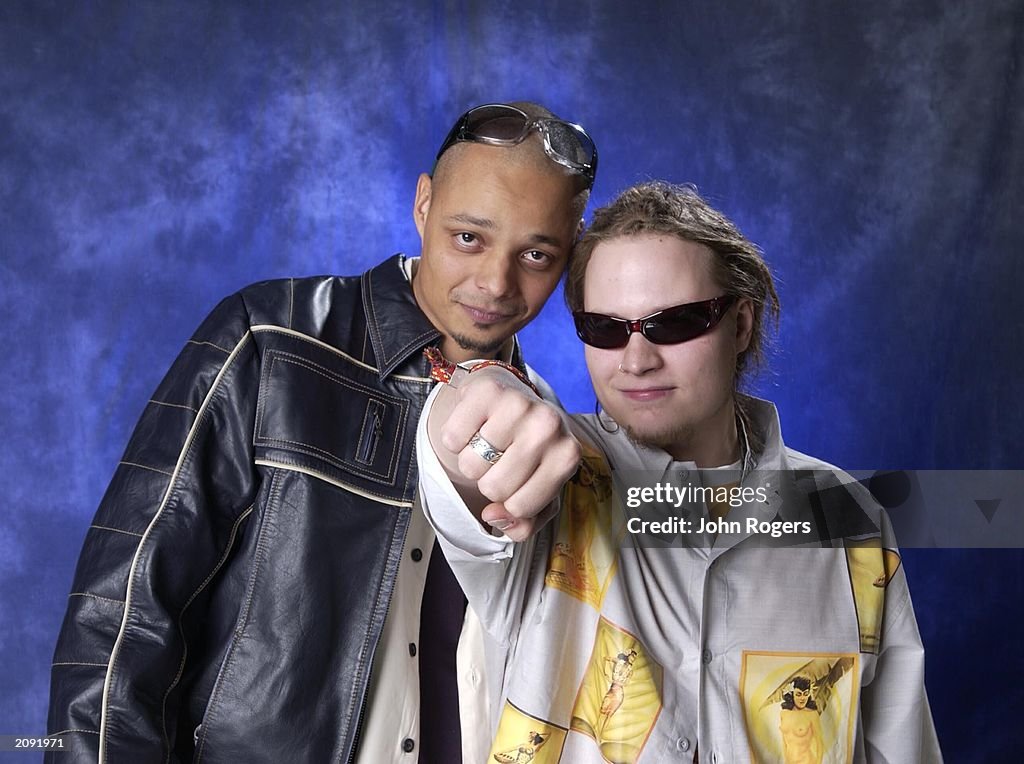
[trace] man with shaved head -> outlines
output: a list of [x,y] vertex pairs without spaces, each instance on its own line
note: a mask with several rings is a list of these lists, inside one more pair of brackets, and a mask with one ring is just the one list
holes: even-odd
[[420,175],[412,213],[422,241],[420,258],[392,257],[358,277],[290,279],[255,284],[224,300],[196,331],[150,401],[86,537],[54,659],[48,732],[62,745],[59,761],[150,762],[479,762],[489,742],[480,631],[418,505],[414,435],[419,413],[433,384],[423,349],[434,348],[456,362],[480,358],[530,378],[514,336],[542,307],[565,270],[596,172],[597,152],[585,130],[532,103],[477,106],[461,116],[440,148],[433,174]]

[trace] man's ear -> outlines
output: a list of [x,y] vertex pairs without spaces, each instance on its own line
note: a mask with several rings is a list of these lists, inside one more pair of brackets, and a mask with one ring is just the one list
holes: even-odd
[[576,230],[574,242],[578,242],[582,236],[585,230],[585,223],[583,218],[581,216]]
[[746,351],[750,343],[753,331],[754,316],[753,309],[753,304],[750,298],[740,298],[737,304],[736,333],[735,339],[736,343],[736,351],[737,355]]
[[432,179],[428,174],[422,173],[418,179],[414,203],[413,214],[415,224],[422,241],[424,233],[426,219],[428,214],[432,197]]

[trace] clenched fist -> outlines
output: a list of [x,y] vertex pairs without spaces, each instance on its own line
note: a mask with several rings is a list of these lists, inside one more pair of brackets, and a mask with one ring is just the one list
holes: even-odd
[[499,367],[489,367],[464,376],[457,387],[443,386],[435,400],[428,421],[428,432],[433,449],[468,506],[482,521],[503,532],[515,541],[525,540],[550,517],[547,510],[565,483],[576,471],[580,457],[580,445],[569,430],[568,417],[555,405],[540,398],[510,372]]

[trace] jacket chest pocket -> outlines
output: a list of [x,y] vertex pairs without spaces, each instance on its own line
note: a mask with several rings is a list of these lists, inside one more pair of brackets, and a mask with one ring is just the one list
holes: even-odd
[[389,498],[406,499],[413,436],[419,409],[409,397],[382,390],[374,372],[354,366],[350,369],[337,363],[327,366],[303,356],[274,349],[265,354],[253,444],[259,449],[268,449],[262,456],[323,473],[328,477],[385,494]]

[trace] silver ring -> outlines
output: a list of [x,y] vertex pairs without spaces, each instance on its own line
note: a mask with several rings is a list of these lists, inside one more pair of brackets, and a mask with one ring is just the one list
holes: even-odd
[[482,458],[491,464],[496,464],[502,456],[504,452],[496,448],[480,435],[479,431],[472,436],[468,443],[469,447]]

